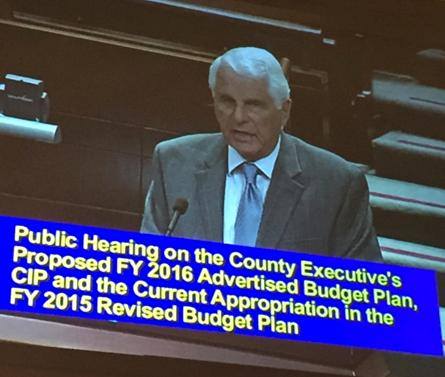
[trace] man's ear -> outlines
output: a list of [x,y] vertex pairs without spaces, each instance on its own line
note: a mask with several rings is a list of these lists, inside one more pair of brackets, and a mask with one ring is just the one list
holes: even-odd
[[282,119],[281,128],[284,129],[289,119],[291,110],[292,100],[289,98],[283,102],[281,110],[282,112]]

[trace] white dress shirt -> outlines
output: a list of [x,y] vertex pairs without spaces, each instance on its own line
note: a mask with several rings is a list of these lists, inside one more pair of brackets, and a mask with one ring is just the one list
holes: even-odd
[[[225,184],[224,207],[224,219],[223,242],[233,244],[235,235],[235,225],[240,199],[246,184],[243,173],[237,168],[246,161],[233,147],[228,146],[228,166]],[[278,155],[281,138],[280,136],[276,145],[272,152],[267,156],[253,162],[260,171],[256,178],[256,185],[261,194],[263,204],[269,187],[273,171]]]

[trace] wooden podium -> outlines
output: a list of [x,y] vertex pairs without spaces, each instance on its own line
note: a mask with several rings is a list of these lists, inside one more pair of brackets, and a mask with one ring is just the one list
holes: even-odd
[[64,376],[68,377],[93,376],[195,376],[199,375],[240,377],[245,376],[309,376],[314,377],[331,376],[384,377],[390,375],[381,354],[340,347],[240,336],[166,329],[157,327],[138,326],[112,322],[107,323],[92,321],[67,320],[59,321],[7,315],[0,315],[0,347],[1,353],[0,376],[20,377],[24,376],[41,377]]

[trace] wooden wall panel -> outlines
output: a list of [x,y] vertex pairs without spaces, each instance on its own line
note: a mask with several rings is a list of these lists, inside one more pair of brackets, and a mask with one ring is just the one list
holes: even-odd
[[[98,225],[121,224],[115,211],[129,212],[131,218],[123,228],[138,229],[140,216],[149,179],[150,159],[154,146],[160,141],[179,134],[217,130],[207,83],[208,64],[187,59],[152,53],[38,31],[2,25],[0,30],[5,37],[2,49],[8,56],[0,65],[0,74],[15,73],[43,79],[51,100],[51,121],[61,126],[63,141],[57,146],[22,139],[0,136],[0,192],[25,199],[31,209],[3,208],[2,213],[20,215]],[[105,214],[90,217],[93,208]],[[55,208],[63,212],[54,216]],[[47,200],[48,207],[41,205]]]
[[94,117],[115,122],[122,122],[139,126],[144,125],[155,128],[186,132],[194,132],[206,129],[211,112],[204,106],[212,101],[207,86],[207,78],[208,64],[165,55],[152,53],[64,36],[6,26],[2,26],[2,33],[5,43],[3,50],[7,57],[1,66],[0,73],[15,73],[43,79],[50,95],[53,111]]
[[121,229],[133,231],[137,231],[140,227],[141,215],[138,213],[105,209],[100,207],[81,205],[51,200],[40,199],[12,194],[0,193],[0,214],[18,217],[23,217],[36,219],[58,221],[62,222],[105,227],[116,229]]
[[0,173],[3,178],[0,182],[0,190],[7,193],[66,202],[91,205],[113,209],[137,211],[140,167],[140,161],[137,155],[125,154],[73,145],[48,145],[26,141],[0,138],[0,157],[3,162],[0,168]]

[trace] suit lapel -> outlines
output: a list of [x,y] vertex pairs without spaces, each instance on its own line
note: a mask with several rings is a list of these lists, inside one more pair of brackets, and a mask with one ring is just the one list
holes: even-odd
[[300,199],[305,187],[299,177],[302,171],[298,157],[296,144],[291,142],[289,137],[283,133],[280,149],[264,205],[262,219],[257,240],[257,246],[273,248],[277,246],[293,211]]
[[219,242],[223,242],[223,210],[225,183],[225,178],[227,167],[227,149],[222,137],[218,141],[216,146],[212,144],[208,155],[208,159],[203,161],[203,169],[195,173],[197,185],[197,200],[199,204],[200,216],[204,231],[203,239],[213,240]]

